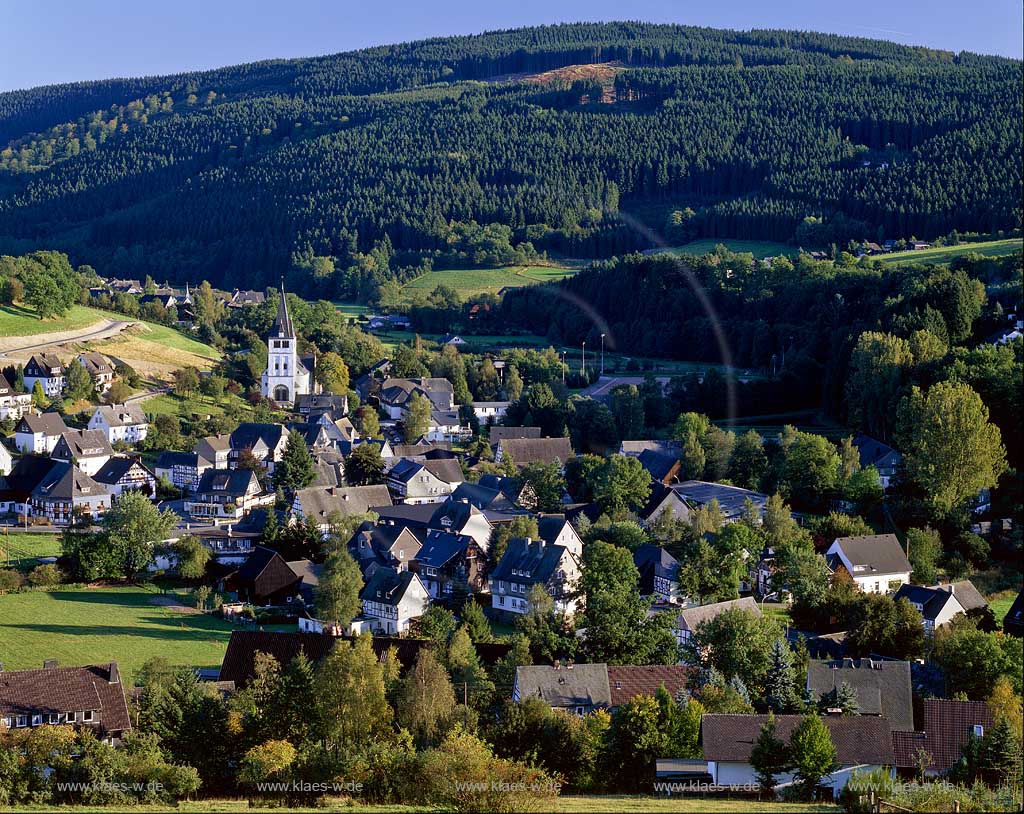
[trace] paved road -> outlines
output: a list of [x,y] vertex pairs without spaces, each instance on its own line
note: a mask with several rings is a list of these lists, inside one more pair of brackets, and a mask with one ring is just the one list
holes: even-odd
[[67,344],[109,338],[117,335],[129,327],[142,324],[134,321],[108,320],[102,328],[84,333],[53,340],[37,341],[21,347],[0,350],[0,358],[15,353],[19,353]]

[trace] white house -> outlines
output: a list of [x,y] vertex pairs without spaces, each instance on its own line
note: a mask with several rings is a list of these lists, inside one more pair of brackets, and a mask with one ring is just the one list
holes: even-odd
[[93,476],[113,457],[113,450],[105,435],[97,430],[68,430],[60,436],[51,453],[51,459],[72,463],[86,475]]
[[510,402],[506,401],[495,401],[485,402],[474,402],[472,406],[473,412],[476,417],[483,425],[489,421],[496,422],[501,420],[506,415]]
[[12,420],[17,421],[23,415],[31,411],[32,407],[32,398],[30,393],[16,391],[1,373],[0,376],[0,420]]
[[443,502],[463,481],[463,474],[459,463],[455,458],[417,461],[402,457],[389,471],[386,479],[387,485],[397,501],[412,504],[435,503]]
[[36,383],[40,384],[45,395],[49,398],[56,398],[62,394],[65,384],[65,367],[58,357],[46,353],[34,354],[25,366],[23,373],[26,390],[31,393]]
[[580,577],[580,564],[565,546],[549,545],[543,540],[533,540],[529,538],[514,538],[509,541],[505,552],[497,566],[489,577],[489,584],[492,597],[492,608],[496,611],[520,615],[528,612],[530,608],[528,596],[534,586],[541,585],[552,598],[556,609],[570,616],[576,612],[578,601],[576,591]]
[[13,457],[7,448],[3,443],[0,443],[0,475],[5,475],[11,472],[13,465]]
[[[830,788],[836,796],[846,785],[855,770],[862,773],[879,770],[892,773],[895,762],[892,733],[889,721],[883,717],[835,715],[822,718],[835,743],[837,768],[821,780],[821,785]],[[756,773],[750,762],[752,750],[759,736],[761,727],[768,719],[768,715],[724,714],[705,714],[701,720],[701,742],[713,783],[718,786],[757,787]],[[776,737],[788,743],[803,717],[798,715],[776,715]],[[792,785],[795,781],[792,772],[777,775],[777,789]]]
[[52,452],[62,434],[69,430],[59,413],[43,413],[38,415],[26,414],[21,417],[15,428],[15,445],[21,453],[48,454]]
[[926,635],[932,636],[937,628],[950,622],[959,613],[966,613],[970,609],[987,607],[985,599],[969,580],[963,580],[956,582],[929,587],[914,585],[902,585],[895,595],[895,599],[906,598],[921,614]]
[[840,565],[847,570],[858,587],[866,593],[886,593],[897,590],[900,586],[909,583],[912,567],[895,534],[882,534],[837,538],[828,549],[825,556],[833,571]]
[[378,568],[361,593],[362,615],[352,624],[368,628],[370,632],[391,635],[407,632],[412,620],[423,615],[431,603],[429,594],[418,575],[409,570],[397,571],[389,567]]
[[148,423],[140,405],[136,403],[126,404],[117,405],[106,405],[98,407],[91,417],[88,425],[89,429],[103,431],[110,443],[122,442],[128,444],[137,444],[146,438],[148,431]]
[[106,462],[93,477],[95,481],[108,490],[115,499],[121,496],[124,492],[135,491],[150,497],[155,496],[156,480],[154,473],[138,460],[134,458],[124,457],[113,457]]

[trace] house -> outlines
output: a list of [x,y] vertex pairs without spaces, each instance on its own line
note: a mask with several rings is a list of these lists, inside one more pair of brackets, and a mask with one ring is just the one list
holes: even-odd
[[152,303],[158,305],[165,310],[178,306],[178,300],[174,295],[167,290],[147,294],[139,297],[138,301],[140,306],[144,306]]
[[111,495],[105,488],[79,469],[68,462],[56,462],[33,490],[30,498],[31,514],[36,517],[44,517],[54,524],[70,524],[77,513],[94,517],[103,513],[111,505]]
[[62,418],[58,413],[47,412],[38,415],[26,414],[22,415],[15,427],[15,445],[21,453],[50,454],[63,433],[69,431]]
[[576,591],[580,576],[580,563],[564,545],[548,545],[543,539],[511,538],[504,554],[489,579],[493,610],[507,614],[526,614],[530,608],[528,597],[534,586],[541,585],[553,600],[555,609],[570,616],[576,612],[578,600]]
[[610,708],[614,709],[638,696],[653,697],[661,686],[675,699],[680,699],[687,690],[689,678],[694,671],[691,667],[676,665],[609,665],[607,669],[611,701]]
[[137,444],[146,438],[148,433],[148,422],[139,403],[117,405],[106,405],[98,407],[90,419],[88,426],[90,430],[99,430],[103,432],[111,443]]
[[619,454],[631,457],[639,457],[644,451],[657,452],[678,457],[679,453],[679,446],[676,441],[666,440],[649,439],[645,440],[622,440],[620,447]]
[[132,727],[117,663],[62,668],[55,660],[47,660],[42,669],[3,671],[0,675],[0,726],[12,730],[45,726],[67,725],[90,729],[99,740],[116,746]]
[[256,475],[252,470],[224,469],[211,468],[204,471],[192,497],[184,502],[184,510],[194,519],[214,520],[231,518],[238,519],[256,506],[269,505],[274,502],[275,496],[272,492],[263,492]]
[[299,395],[296,400],[296,411],[301,415],[311,415],[329,412],[336,418],[340,418],[348,414],[349,409],[348,396],[344,394],[309,393]]
[[569,438],[563,437],[556,438],[504,438],[499,441],[495,450],[495,461],[499,463],[507,456],[511,457],[516,466],[523,467],[533,462],[558,463],[563,466],[574,455]]
[[729,485],[694,480],[690,480],[673,485],[673,489],[688,505],[691,509],[706,507],[713,501],[717,502],[725,523],[735,522],[743,516],[749,503],[758,515],[762,514],[768,499],[767,495]]
[[748,597],[686,608],[678,612],[674,627],[677,642],[681,645],[686,644],[700,625],[712,620],[725,611],[738,610],[748,612],[760,618],[763,614],[754,597]]
[[563,514],[542,514],[537,516],[538,532],[538,537],[550,546],[564,546],[577,561],[582,562],[583,552],[583,542],[575,528]]
[[386,524],[375,524],[366,520],[357,530],[348,543],[349,552],[359,565],[366,580],[372,577],[375,570],[380,567],[391,567],[398,571],[406,570],[419,553],[426,536],[426,529]]
[[434,529],[467,535],[473,538],[482,550],[488,551],[493,527],[481,511],[468,503],[448,499],[434,509],[426,525],[426,529]]
[[[715,785],[757,787],[756,772],[749,761],[763,724],[769,719],[767,715],[721,714],[702,715],[700,737],[703,753]],[[855,770],[862,773],[878,769],[890,772],[895,762],[889,722],[885,718],[857,716],[825,716],[823,720],[835,745],[837,769],[822,779],[821,785],[830,788],[835,796],[844,788]],[[776,715],[776,737],[788,743],[802,720],[801,715]],[[792,785],[794,781],[793,773],[782,773],[777,777],[777,788]]]
[[645,505],[637,511],[638,518],[645,525],[653,522],[666,513],[677,520],[688,521],[691,515],[691,509],[682,496],[669,486],[659,482],[652,481],[649,497]]
[[646,449],[637,456],[641,465],[651,478],[654,483],[664,485],[669,485],[678,481],[682,465],[677,454]]
[[895,534],[882,534],[837,538],[827,550],[825,556],[834,571],[840,565],[847,570],[858,587],[866,593],[889,593],[910,582],[912,567]]
[[115,375],[114,366],[108,358],[97,352],[82,352],[75,359],[86,369],[94,383],[96,392],[105,393],[113,383]]
[[241,290],[235,289],[227,305],[231,308],[239,308],[251,305],[257,305],[262,304],[265,300],[265,295],[262,291],[248,290]]
[[810,660],[808,667],[807,689],[814,701],[846,682],[857,694],[860,717],[875,716],[887,720],[895,731],[914,731],[910,662],[846,658],[841,660],[831,661]]
[[13,461],[13,457],[10,452],[4,444],[0,441],[0,475],[5,475],[11,472],[14,464]]
[[467,535],[435,530],[428,530],[422,545],[410,564],[410,570],[418,574],[432,600],[449,598],[458,593],[478,592],[486,586],[486,550],[481,548],[473,538]]
[[450,442],[472,434],[468,426],[464,426],[458,411],[453,409],[451,410],[433,410],[429,418],[427,431],[421,438],[428,442]]
[[1003,631],[1007,634],[1020,638],[1024,637],[1024,592],[1019,592],[1003,620]]
[[282,459],[289,432],[282,424],[243,422],[229,435],[230,447],[228,454],[228,468],[237,468],[239,458],[245,453],[251,454],[266,470],[268,474],[272,474],[276,462]]
[[300,578],[298,590],[303,602],[308,606],[314,606],[316,598],[316,592],[323,569],[322,565],[316,564],[307,559],[286,562],[289,566]]
[[519,704],[529,698],[539,698],[552,709],[564,711],[579,715],[585,715],[600,709],[608,709],[611,705],[611,694],[607,665],[603,663],[579,664],[557,662],[552,666],[533,665],[517,667],[512,696],[513,701]]
[[332,515],[343,517],[367,513],[373,507],[391,505],[391,498],[387,487],[380,485],[340,487],[335,486],[325,487],[317,486],[296,490],[291,507],[293,516],[300,521],[311,520],[315,522],[322,533],[326,535],[330,531]]
[[964,748],[972,738],[982,738],[995,724],[989,705],[982,701],[953,700],[929,698],[922,702],[923,731],[906,732],[894,730],[893,735],[896,767],[917,773],[923,751],[925,774],[932,776],[941,776],[949,772],[961,758]]
[[444,501],[464,479],[461,467],[456,459],[443,459],[418,461],[402,458],[389,471],[386,478],[387,486],[395,496],[396,501],[407,503],[436,503]]
[[447,334],[439,341],[443,345],[462,346],[468,344],[461,336],[454,334]]
[[362,616],[353,621],[353,626],[376,633],[399,634],[407,632],[412,621],[425,613],[430,603],[429,594],[418,575],[409,570],[398,571],[389,567],[378,568],[360,594],[362,605]]
[[501,490],[494,488],[487,488],[479,483],[463,482],[452,492],[452,499],[459,501],[465,501],[479,509],[489,518],[507,515],[526,514],[525,510],[518,509]]
[[458,457],[456,453],[452,451],[452,443],[447,441],[437,441],[433,442],[413,443],[412,444],[400,443],[391,444],[392,458],[407,458],[415,460],[424,460],[450,458],[454,459]]
[[2,374],[0,374],[0,420],[11,420],[16,421],[32,410],[32,393],[16,391]]
[[97,430],[68,430],[60,436],[51,453],[52,460],[70,462],[87,475],[92,476],[113,456],[114,452],[105,435]]
[[7,474],[0,476],[0,514],[11,514],[27,516],[31,513],[31,496],[36,487],[47,477],[54,465],[53,461],[47,457],[35,455],[25,455],[16,460]]
[[225,574],[220,580],[220,589],[238,594],[239,599],[258,605],[265,605],[283,603],[298,595],[302,579],[277,552],[264,546],[256,546],[241,566]]
[[344,485],[345,462],[344,457],[340,452],[330,451],[322,451],[314,454],[315,476],[310,486],[328,487]]
[[474,415],[481,424],[486,424],[489,422],[496,422],[504,418],[507,412],[510,402],[506,401],[479,401],[473,403],[472,408]]
[[45,396],[51,399],[59,397],[62,393],[65,386],[65,369],[63,364],[57,356],[45,353],[40,353],[32,356],[26,364],[23,371],[23,376],[26,390],[31,393],[38,381]]
[[504,440],[521,439],[540,439],[542,436],[542,428],[532,426],[524,427],[515,427],[494,425],[489,428],[489,441],[492,446],[496,445]]
[[908,242],[908,249],[914,251],[927,249],[931,248],[931,244],[927,242],[918,240],[913,240]]
[[921,613],[926,635],[932,636],[937,628],[949,622],[959,613],[965,613],[970,609],[987,607],[987,602],[968,579],[931,587],[906,584],[901,586],[895,595],[895,599],[905,598]]
[[862,433],[858,433],[851,441],[859,454],[859,460],[861,468],[873,467],[878,471],[880,483],[883,489],[887,489],[895,480],[902,462],[902,455],[893,448]]
[[443,378],[387,378],[381,383],[378,397],[380,406],[386,410],[390,418],[394,420],[402,419],[414,394],[418,394],[430,400],[434,410],[449,411],[455,409],[454,390],[451,382]]
[[191,491],[198,487],[199,481],[203,472],[212,466],[195,452],[162,451],[154,466],[154,473],[156,478],[161,480],[165,479],[179,489],[186,491]]
[[640,576],[639,586],[641,596],[650,597],[659,602],[677,602],[679,598],[679,562],[663,547],[651,544],[643,544],[634,551],[633,559]]
[[225,434],[204,437],[197,442],[193,450],[198,457],[197,468],[199,473],[208,468],[228,469],[231,450],[231,434]]
[[156,495],[156,475],[136,458],[128,457],[112,457],[94,474],[93,479],[107,489],[115,499],[128,491],[135,491],[151,497]]

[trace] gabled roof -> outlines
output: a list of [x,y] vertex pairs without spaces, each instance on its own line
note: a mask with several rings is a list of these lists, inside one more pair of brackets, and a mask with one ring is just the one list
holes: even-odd
[[465,535],[435,530],[429,530],[420,550],[416,555],[415,560],[421,565],[434,568],[442,568],[457,558],[465,554],[468,547],[474,543],[473,538]]
[[909,731],[914,730],[910,663],[905,661],[877,661],[869,659],[847,659],[839,661],[824,661],[810,660],[808,667],[808,685],[814,699],[845,682],[856,691],[861,716],[880,716],[888,720],[894,730]]
[[97,412],[110,427],[135,426],[147,424],[146,417],[139,403],[127,403],[126,404],[104,405],[97,408]]
[[859,453],[859,461],[862,468],[873,466],[879,469],[894,467],[899,464],[902,458],[899,452],[882,442],[861,433],[853,438],[852,443]]
[[678,582],[679,562],[663,547],[651,544],[643,544],[636,549],[633,554],[633,560],[640,574],[640,585],[642,594],[654,593],[654,578],[664,579],[672,582]]
[[671,486],[688,504],[695,507],[708,505],[713,500],[717,501],[724,517],[727,522],[734,520],[742,515],[746,502],[749,499],[758,511],[762,511],[767,502],[767,495],[729,485],[695,480],[690,480]]
[[36,488],[48,475],[55,465],[50,458],[38,455],[25,455],[15,461],[11,472],[4,476],[0,476],[0,495],[5,499],[12,499],[22,501],[26,500]]
[[651,481],[649,497],[646,504],[637,513],[639,517],[646,521],[658,514],[668,510],[675,518],[684,519],[688,516],[688,508],[684,498],[669,486],[657,481]]
[[72,461],[114,455],[113,450],[104,432],[100,430],[68,430],[61,435],[51,454],[52,458]]
[[154,477],[152,472],[137,459],[125,457],[113,457],[107,461],[93,477],[98,483],[110,485],[116,484],[130,472],[133,468],[137,467],[144,471],[149,477]]
[[975,608],[987,606],[987,602],[968,579],[957,582],[933,587],[929,587],[907,584],[902,585],[895,595],[895,599],[905,598],[912,603],[922,605],[922,618],[934,621],[949,603],[953,603],[957,613],[960,607],[965,611]]
[[202,494],[218,494],[239,497],[249,494],[253,485],[257,480],[257,476],[252,470],[244,469],[219,469],[209,468],[204,471],[200,479],[196,492]]
[[71,501],[75,499],[103,496],[109,496],[107,489],[70,463],[64,462],[54,462],[51,469],[33,490],[32,494],[34,498],[45,500],[60,500]]
[[32,414],[26,414],[21,417],[15,429],[16,432],[35,434],[42,434],[48,436],[57,436],[69,430],[59,413],[52,412],[46,412],[38,415]]
[[923,704],[923,732],[893,732],[897,766],[911,768],[918,766],[919,751],[923,750],[929,758],[926,768],[939,774],[945,774],[958,762],[966,745],[975,732],[975,727],[980,727],[982,736],[994,726],[995,722],[987,703],[980,701],[965,701],[941,699],[924,699]]
[[543,514],[536,517],[539,538],[550,545],[554,544],[554,540],[558,537],[569,522],[564,514]]
[[46,376],[52,375],[54,371],[61,369],[65,366],[56,355],[45,353],[38,353],[29,358],[29,362],[26,364],[26,368],[30,368],[34,363],[40,370]]
[[542,428],[533,426],[517,427],[496,425],[492,425],[489,429],[489,440],[492,445],[504,440],[519,439],[538,439],[542,437]]
[[1008,634],[1020,637],[1024,636],[1024,592],[1019,592],[1003,620],[1003,630]]
[[607,707],[612,705],[607,664],[601,663],[568,666],[521,666],[516,668],[516,684],[521,702],[531,697],[541,698],[546,704],[554,708],[569,709],[579,706],[590,707]]
[[305,517],[325,522],[332,513],[338,512],[344,516],[366,513],[372,507],[391,505],[390,493],[385,485],[369,485],[345,487],[310,487],[296,491],[295,498],[300,504]]
[[378,515],[381,524],[391,524],[399,526],[426,528],[431,525],[431,520],[438,510],[438,504],[407,504],[404,503],[373,508]]
[[112,374],[114,370],[112,363],[108,358],[97,352],[83,352],[78,355],[78,359],[92,376],[104,374]]
[[524,585],[546,584],[556,572],[567,550],[564,546],[547,544],[542,540],[532,540],[528,538],[513,538],[508,542],[506,550],[490,578]]
[[459,531],[463,530],[473,516],[482,515],[481,511],[469,503],[454,500],[449,498],[440,504],[433,504],[434,510],[428,523],[428,528],[443,530],[455,530]]
[[647,440],[622,440],[620,447],[620,454],[633,457],[637,457],[645,451],[650,451],[670,454],[678,458],[679,450],[678,442],[665,440],[649,439]]
[[410,571],[405,570],[398,572],[388,566],[376,570],[370,580],[364,587],[360,595],[360,599],[388,605],[396,606],[401,603],[413,582],[418,580],[418,576]]
[[[867,716],[826,716],[821,718],[828,729],[836,748],[836,760],[841,765],[877,765],[890,766],[894,764],[893,746],[889,721],[884,718]],[[709,761],[749,763],[753,747],[759,736],[761,727],[768,719],[767,715],[721,714],[705,714],[701,722],[701,737],[704,758]],[[787,743],[803,718],[798,715],[776,715],[776,736]]]
[[514,508],[511,504],[499,490],[484,487],[478,483],[462,482],[452,493],[452,497],[456,500],[465,500],[482,511],[493,509],[510,510]]
[[170,469],[175,466],[188,467],[196,467],[198,463],[198,455],[194,452],[182,452],[169,450],[165,450],[160,454],[155,463],[155,467],[161,469]]
[[686,629],[693,631],[702,623],[712,620],[722,613],[729,610],[741,610],[749,612],[758,617],[763,615],[754,597],[748,597],[692,607],[681,610],[678,617],[681,622],[685,622]]
[[607,669],[612,707],[617,707],[637,696],[653,696],[662,685],[673,698],[678,698],[682,692],[686,690],[689,676],[696,671],[691,667],[676,665],[641,665],[615,666],[609,665]]
[[286,440],[288,433],[287,428],[280,424],[270,423],[242,422],[230,435],[230,447],[234,450],[250,449],[261,441],[271,450],[275,449]]
[[833,543],[839,547],[856,570],[853,576],[884,575],[903,573],[912,571],[912,567],[908,560],[898,539],[895,534],[879,534],[837,538]]
[[646,449],[640,452],[638,459],[643,467],[655,482],[664,482],[668,479],[674,479],[680,467],[678,455],[671,452],[665,452],[658,450]]
[[516,466],[522,466],[537,461],[566,463],[573,455],[570,439],[565,437],[555,438],[515,438],[503,439],[499,442],[503,455],[511,456]]
[[24,715],[92,711],[98,711],[101,730],[107,734],[131,730],[131,723],[116,662],[107,664],[76,667],[55,667],[40,669],[0,672],[0,716]]

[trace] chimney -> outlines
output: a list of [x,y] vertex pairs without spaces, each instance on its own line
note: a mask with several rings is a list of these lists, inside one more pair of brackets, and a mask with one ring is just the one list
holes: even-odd
[[329,491],[332,496],[336,496],[337,494],[337,487],[335,486],[330,486]]
[[59,667],[59,661],[56,659],[45,659],[43,665],[43,669],[54,669]]
[[120,684],[120,677],[117,662],[111,662],[108,669],[109,675],[109,684]]

